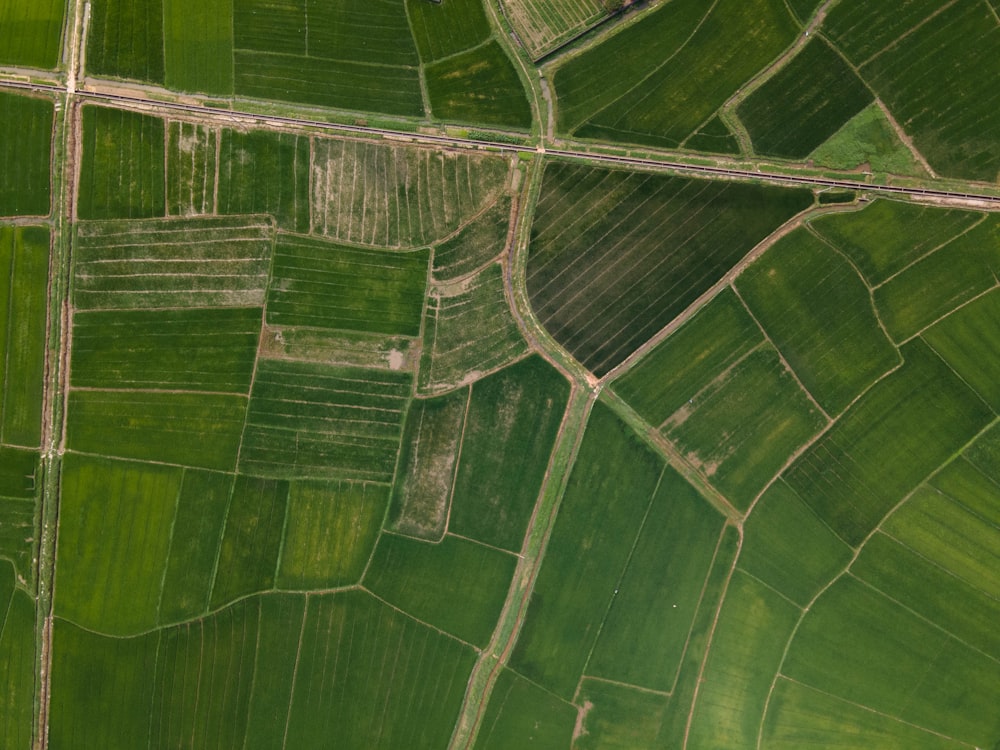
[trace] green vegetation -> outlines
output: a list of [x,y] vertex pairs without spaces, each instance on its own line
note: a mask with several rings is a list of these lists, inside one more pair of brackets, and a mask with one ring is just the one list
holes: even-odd
[[66,437],[68,449],[85,453],[153,461],[231,472],[235,466],[247,405],[247,397],[238,395],[151,391],[73,390],[69,395]]
[[363,582],[366,589],[414,618],[481,648],[485,647],[490,639],[506,597],[517,561],[515,557],[472,541],[448,535],[439,543],[434,544],[385,533],[380,539]]
[[532,512],[537,500],[569,396],[569,385],[560,374],[536,354],[473,384],[462,436],[461,457],[455,478],[449,525],[450,531],[513,552],[520,551]]
[[517,40],[528,52],[536,60],[604,18],[607,13],[607,4],[602,0],[504,0],[502,6],[517,34]]
[[905,269],[876,290],[874,297],[881,318],[890,334],[898,341],[907,339],[975,297],[996,286],[1000,265],[1000,221],[993,215],[984,221]]
[[[47,216],[50,212],[50,159],[53,128],[54,106],[52,100],[0,91],[0,131],[5,135],[0,142],[0,216]],[[6,31],[2,18],[4,10],[0,8],[0,40]],[[4,49],[4,43],[0,42],[0,49]]]
[[426,251],[402,254],[344,247],[317,239],[279,235],[277,243],[267,304],[267,322],[272,325],[306,326],[364,331],[395,335],[415,336],[419,334],[423,307],[429,257]]
[[577,711],[571,704],[560,699],[509,669],[503,668],[499,675],[483,717],[481,727],[474,750],[505,750],[530,744],[542,748],[568,748],[572,737]]
[[504,292],[503,268],[499,263],[493,263],[472,277],[449,284],[432,284],[425,314],[424,341],[418,383],[421,391],[430,392],[448,389],[474,380],[484,373],[506,365],[525,354],[528,348],[508,305]]
[[871,92],[836,52],[822,39],[817,38],[810,41],[784,66],[738,106],[737,114],[747,128],[755,151],[760,154],[802,160],[874,100]]
[[281,556],[277,576],[277,585],[281,588],[304,589],[321,589],[358,583],[371,555],[388,502],[388,489],[376,484],[343,481],[333,482],[295,481],[290,487]]
[[218,131],[203,125],[173,121],[167,125],[167,181],[166,192],[167,214],[183,216],[198,215],[213,213],[215,209],[216,162],[219,137]]
[[899,356],[879,326],[868,290],[855,270],[843,257],[814,235],[801,228],[782,238],[738,278],[736,285],[741,296],[804,386],[829,414],[839,413],[879,377],[899,363]]
[[280,228],[291,231],[306,232],[309,228],[309,180],[310,146],[309,139],[304,136],[258,130],[244,132],[226,129],[221,135],[218,182],[218,211],[224,214],[271,214]]
[[886,513],[921,482],[925,476],[977,434],[993,417],[989,409],[927,345],[917,340],[902,349],[904,364],[899,370],[875,384],[823,437],[809,448],[784,475],[790,487],[847,543],[855,547],[879,524]]
[[160,118],[128,111],[86,105],[83,109],[83,151],[77,211],[82,219],[143,218],[165,215],[164,143],[164,122]]
[[406,7],[421,60],[426,64],[460,53],[483,42],[491,36],[491,28],[481,0],[451,0],[447,2],[435,3],[424,0],[406,0]]
[[[62,0],[6,0],[0,7],[0,64],[7,66],[22,66],[47,69],[55,69],[59,62],[65,4]],[[27,746],[26,741],[19,744]],[[0,731],[0,737],[6,736]],[[18,744],[11,741],[11,746]],[[6,128],[1,132],[8,132]]]
[[[34,705],[36,682],[35,668],[37,657],[35,647],[35,603],[32,597],[20,589],[14,589],[8,601],[0,605],[6,607],[6,617],[0,620],[0,695],[0,741],[7,747],[18,748],[29,747],[35,734]],[[5,562],[0,559],[0,580],[6,577]],[[0,588],[4,588],[4,583],[0,582]]]
[[602,169],[566,162],[548,164],[533,224],[527,272],[528,290],[535,314],[555,339],[592,372],[603,376],[678,315],[723,276],[746,253],[788,219],[813,203],[810,192],[755,185],[686,179],[647,173]]
[[328,366],[302,362],[259,360],[251,394],[239,464],[242,473],[284,478],[353,479],[389,483],[392,478],[400,442],[405,405],[410,393],[411,375],[404,372]]
[[87,72],[96,75],[164,84],[164,55],[163,0],[96,0],[92,4],[92,11],[87,39],[86,58]]
[[705,124],[685,141],[682,145],[686,149],[726,154],[738,154],[742,151],[739,142],[719,116],[715,115]]
[[871,286],[881,284],[912,263],[967,229],[981,219],[981,214],[955,209],[941,209],[923,205],[881,199],[872,203],[859,212],[838,214],[818,218],[809,224],[812,228],[849,258]]
[[0,285],[0,443],[36,447],[40,445],[45,365],[50,234],[47,227],[0,225],[0,274],[5,279]]
[[856,115],[808,156],[808,160],[816,165],[833,169],[850,170],[859,168],[867,164],[872,172],[899,175],[924,176],[925,171],[902,141],[878,103],[872,103]]
[[442,151],[367,141],[317,139],[314,144],[312,192],[312,231],[342,242],[392,248],[420,247],[449,237],[497,199],[504,186],[509,164],[502,157],[469,151]]
[[544,565],[536,582],[523,629],[509,663],[514,670],[566,700],[571,700],[621,580],[635,538],[639,534],[662,472],[662,461],[612,413],[609,407],[596,403],[564,495],[546,553]]
[[262,312],[260,308],[187,308],[179,309],[91,311],[77,313],[73,320],[73,348],[71,362],[71,386],[78,387],[209,391],[248,394],[260,332]]
[[495,39],[485,44],[427,66],[426,73],[428,97],[432,113],[437,119],[515,128],[527,130],[531,127],[532,115],[525,91],[513,63]]
[[163,34],[165,65],[165,81],[168,88],[183,91],[196,91],[227,96],[233,92],[233,0],[163,0]]
[[143,221],[84,222],[76,225],[73,265],[72,299],[76,310],[189,308],[196,307],[251,307],[263,305],[272,255],[272,234],[270,226],[260,217],[206,217],[198,219]]
[[634,748],[653,747],[670,698],[664,695],[642,691],[620,684],[585,678],[582,683],[578,700],[584,707],[582,726],[583,732],[572,746],[581,750],[630,750]]
[[433,248],[433,272],[436,279],[451,279],[471,273],[498,257],[505,248],[511,221],[511,199],[503,195],[497,202],[455,234]]
[[821,4],[823,0],[789,0],[789,6],[801,22],[807,22],[816,10]]
[[554,81],[560,107],[559,129],[587,138],[619,140],[671,148],[679,145],[705,122],[753,75],[787,47],[799,31],[783,0],[721,0],[709,6],[698,2],[668,3],[600,45],[590,48],[558,70]]

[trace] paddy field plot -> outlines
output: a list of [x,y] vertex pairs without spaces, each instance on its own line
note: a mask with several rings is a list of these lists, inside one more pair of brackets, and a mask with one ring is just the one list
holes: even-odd
[[220,138],[219,130],[204,125],[170,120],[167,124],[166,206],[168,215],[177,216],[201,215],[214,213],[215,205],[217,177],[216,162]]
[[584,678],[577,701],[584,707],[581,725],[582,732],[572,746],[581,750],[595,750],[602,747],[611,750],[626,750],[637,747],[653,747],[669,703],[669,696],[643,691],[616,683],[588,678]]
[[682,148],[697,151],[704,151],[712,153],[733,154],[739,154],[742,149],[740,143],[720,117],[716,115],[690,136],[682,144]]
[[451,388],[474,380],[486,373],[504,366],[526,354],[529,348],[509,308],[504,292],[503,269],[499,263],[493,263],[472,277],[455,283],[431,285],[425,311],[423,351],[418,380],[419,390],[430,393]]
[[6,560],[0,560],[0,606],[5,614],[0,615],[0,740],[8,747],[29,747],[35,734],[35,717],[34,704],[36,681],[35,601],[24,589],[14,587],[14,570]]
[[602,0],[559,0],[555,2],[541,0],[504,0],[503,5],[504,12],[517,34],[519,40],[531,57],[537,59],[604,18],[608,13]]
[[476,750],[502,750],[529,741],[536,741],[540,747],[569,747],[572,740],[577,711],[576,707],[545,690],[511,670],[504,667],[499,675],[484,714],[475,746]]
[[406,9],[420,58],[425,64],[455,55],[484,42],[491,36],[492,30],[483,5],[479,0],[456,0],[446,3],[430,3],[419,0],[406,0]]
[[509,167],[507,161],[499,156],[463,151],[443,151],[350,140],[315,139],[313,150],[312,181],[312,232],[344,242],[391,248],[420,247],[449,237],[496,200],[504,189]]
[[98,0],[93,3],[85,57],[87,72],[94,75],[164,84],[164,55],[163,0]]
[[528,293],[536,316],[559,343],[596,375],[606,374],[684,310],[762,240],[791,217],[813,203],[810,193],[762,186],[687,179],[554,162],[547,166],[532,227],[527,273]]
[[0,444],[38,447],[41,441],[42,411],[46,350],[48,281],[50,246],[50,232],[46,226],[12,226],[0,224],[0,315]]
[[53,70],[59,64],[65,3],[60,0],[7,0],[0,9],[0,64],[7,66],[21,66]]
[[223,96],[233,94],[233,0],[163,0],[163,39],[165,83],[168,88],[181,91],[197,91]]
[[0,91],[0,131],[5,135],[0,142],[0,216],[47,216],[50,212],[50,174],[54,108],[53,102],[48,99],[10,92]]
[[507,196],[501,196],[496,202],[454,234],[433,247],[433,275],[435,279],[444,280],[455,278],[471,273],[497,258],[505,249],[511,222],[511,199]]
[[[18,582],[23,586],[32,586],[35,576],[34,557],[37,553],[36,511],[41,489],[41,475],[39,471],[39,457],[37,451],[0,446],[0,559],[0,569],[6,560],[13,568],[11,583]],[[0,607],[3,606],[2,582],[0,582]]]

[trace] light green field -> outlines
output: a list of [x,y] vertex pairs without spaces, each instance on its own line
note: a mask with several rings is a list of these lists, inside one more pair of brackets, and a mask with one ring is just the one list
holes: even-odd
[[582,682],[578,700],[585,708],[582,724],[583,733],[572,746],[581,750],[630,750],[641,747],[652,747],[669,702],[669,696],[637,690],[621,684],[586,678]]
[[835,169],[852,170],[867,164],[873,172],[900,175],[925,176],[926,172],[900,138],[877,103],[873,103],[857,114],[827,140],[819,146],[808,156],[808,160],[819,166]]
[[163,29],[165,81],[167,87],[175,90],[204,92],[219,95],[233,94],[233,0],[163,0]]
[[541,748],[559,748],[568,747],[573,734],[577,711],[574,706],[546,691],[509,669],[505,668],[500,672],[483,716],[482,724],[474,750],[505,750],[531,743]]

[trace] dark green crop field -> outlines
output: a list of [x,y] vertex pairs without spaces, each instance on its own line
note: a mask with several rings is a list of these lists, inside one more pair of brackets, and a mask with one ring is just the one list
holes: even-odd
[[65,3],[61,0],[6,0],[0,7],[0,65],[15,65],[46,69],[53,69],[58,65],[62,38],[62,30],[65,12]]
[[0,216],[47,216],[50,211],[50,176],[53,127],[53,102],[47,99],[19,95],[14,93],[0,92],[0,153]]
[[526,282],[536,316],[560,344],[597,375],[605,375],[716,283],[728,269],[786,220],[810,205],[813,197],[806,192],[753,185],[693,180],[643,173],[601,169],[557,162],[547,167],[533,226]]
[[163,0],[100,0],[92,4],[91,28],[87,39],[86,58],[88,70],[98,75],[164,84],[164,49]]

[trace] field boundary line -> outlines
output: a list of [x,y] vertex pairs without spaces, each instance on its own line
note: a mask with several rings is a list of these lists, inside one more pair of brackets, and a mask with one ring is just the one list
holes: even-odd
[[668,698],[672,696],[672,691],[663,691],[645,687],[630,683],[614,680],[593,675],[583,674],[581,678],[581,682],[589,680],[614,685],[620,687],[658,696]]
[[738,573],[746,576],[777,595],[797,610],[802,611],[803,605],[798,604],[782,592],[770,584],[743,568],[738,566]]
[[400,614],[423,626],[457,642],[469,648],[478,653],[480,650],[477,646],[463,639],[421,619],[383,598],[369,589],[363,584],[359,584],[357,588]]
[[875,102],[882,113],[899,139],[911,154],[933,179],[939,179],[939,176],[923,155],[916,147],[910,135],[905,131],[883,101],[881,97],[876,95]]
[[[958,305],[948,312],[933,320],[911,336],[901,342],[900,347],[919,337],[924,341],[924,334],[930,329],[942,322],[955,313],[964,308],[974,303],[996,291],[1000,286],[1000,281],[994,272],[995,283],[991,286],[983,290],[967,300]],[[948,362],[934,349],[935,354],[945,362],[954,373],[955,371]],[[965,382],[964,378],[956,372],[955,374]]]
[[298,670],[301,657],[302,647],[308,619],[310,598],[306,593],[302,614],[302,623],[300,629],[293,668],[288,700],[288,707],[286,713],[282,744],[283,749],[287,746],[289,729],[291,725],[291,717],[294,701]]
[[177,517],[179,513],[181,499],[183,495],[184,481],[189,469],[185,468],[181,470],[176,496],[174,500],[174,509],[168,534],[168,540],[166,556],[164,563],[163,571],[160,578],[159,593],[156,609],[155,620],[159,624],[165,586],[171,553],[173,549],[174,534],[175,530]]
[[483,547],[497,551],[516,558],[521,558],[522,554],[498,547],[467,536],[466,536],[449,531],[444,536],[449,536],[476,544]]
[[[986,221],[990,216],[987,212],[982,212],[982,216],[976,221],[966,228],[925,252],[880,282],[871,287],[872,292],[879,289],[895,279],[902,274],[922,261],[928,258],[976,228]],[[974,209],[969,212],[975,212]]]
[[890,49],[898,45],[900,41],[911,35],[929,22],[937,16],[956,4],[957,0],[946,0],[946,2],[938,7],[911,27],[901,33],[882,48],[871,55],[857,65],[858,69],[865,67]]

